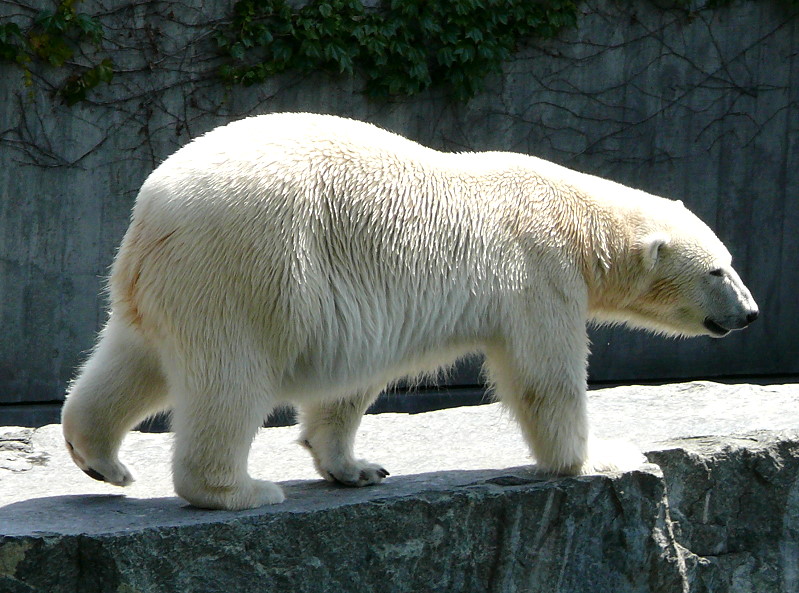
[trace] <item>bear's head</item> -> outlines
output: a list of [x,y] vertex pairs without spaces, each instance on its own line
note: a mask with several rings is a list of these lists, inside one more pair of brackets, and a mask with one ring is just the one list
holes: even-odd
[[626,285],[626,293],[617,303],[616,311],[607,311],[607,315],[598,314],[598,321],[623,322],[631,325],[670,335],[685,337],[703,335],[714,337],[724,337],[734,330],[743,329],[758,317],[758,308],[750,292],[732,266],[732,257],[723,244],[706,225],[679,202],[663,200],[655,216],[650,212],[628,228],[632,235],[622,276],[635,278]]

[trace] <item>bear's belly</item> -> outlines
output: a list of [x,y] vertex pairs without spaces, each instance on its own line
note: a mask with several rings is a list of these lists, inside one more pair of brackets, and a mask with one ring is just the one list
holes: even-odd
[[482,343],[473,340],[453,339],[448,344],[434,346],[420,347],[411,352],[401,352],[381,344],[374,344],[374,347],[354,352],[312,350],[303,354],[287,371],[278,396],[282,403],[300,403],[306,400],[332,399],[357,393],[365,393],[381,389],[386,385],[408,377],[412,380],[436,379],[442,370],[447,368],[466,355],[482,350]]

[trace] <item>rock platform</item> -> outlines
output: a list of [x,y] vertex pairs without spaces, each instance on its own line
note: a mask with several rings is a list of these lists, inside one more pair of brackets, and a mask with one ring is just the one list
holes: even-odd
[[625,438],[644,450],[650,463],[626,473],[553,479],[536,472],[515,424],[497,403],[414,415],[384,414],[365,416],[357,444],[358,455],[383,463],[392,473],[383,485],[354,490],[327,484],[315,476],[309,456],[295,443],[298,427],[261,429],[251,450],[250,469],[254,476],[279,482],[288,494],[285,504],[242,512],[206,511],[192,508],[173,494],[169,468],[170,434],[133,433],[127,437],[120,456],[138,479],[124,490],[89,479],[68,460],[57,424],[37,429],[0,427],[0,593],[269,592],[651,592],[799,592],[799,385],[753,386],[696,382],[652,387],[632,386],[590,391],[590,417],[598,438]]

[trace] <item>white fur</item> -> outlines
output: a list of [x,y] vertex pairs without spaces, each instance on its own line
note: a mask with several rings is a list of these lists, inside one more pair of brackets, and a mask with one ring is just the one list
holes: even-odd
[[682,205],[524,155],[508,153],[444,154],[369,125],[337,117],[306,114],[275,114],[251,118],[216,129],[178,151],[153,172],[142,187],[110,279],[112,314],[94,353],[72,385],[63,412],[64,434],[78,466],[121,486],[133,479],[116,456],[123,435],[146,415],[172,407],[175,433],[174,474],[176,491],[195,506],[237,509],[282,501],[280,488],[247,475],[247,455],[256,429],[276,405],[299,405],[305,444],[324,478],[358,486],[382,481],[386,470],[353,456],[353,440],[363,412],[386,384],[405,376],[435,371],[467,353],[482,350],[496,394],[516,416],[540,468],[559,473],[579,473],[639,463],[626,454],[615,463],[590,457],[585,391],[587,353],[586,322],[624,322],[675,335],[705,335],[708,317],[728,330],[745,326],[755,303],[730,266],[730,255],[714,234]]

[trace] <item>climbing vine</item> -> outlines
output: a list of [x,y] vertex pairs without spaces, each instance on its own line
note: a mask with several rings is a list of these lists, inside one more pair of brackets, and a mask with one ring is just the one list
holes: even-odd
[[[364,3],[360,0],[312,0],[300,6],[288,0],[240,0],[233,4],[231,16],[220,23],[206,25],[216,41],[218,77],[228,86],[259,84],[280,73],[321,71],[361,77],[368,95],[379,98],[414,95],[431,88],[441,88],[455,99],[464,101],[481,91],[489,74],[496,72],[526,38],[551,38],[566,28],[576,26],[580,0],[379,0]],[[14,22],[0,22],[0,61],[19,66],[26,86],[33,86],[34,65],[64,69],[67,75],[55,92],[69,106],[84,100],[92,89],[113,79],[115,66],[109,58],[86,59],[84,49],[100,50],[106,34],[98,18],[76,11],[81,0],[55,0],[52,9],[40,11],[26,27]],[[675,6],[688,12],[731,4],[733,0],[706,0],[699,6],[695,0],[675,0]],[[799,0],[774,0],[790,8],[799,8]]]
[[221,77],[229,84],[253,85],[287,70],[307,72],[317,70],[346,74],[358,74],[364,77],[367,93],[372,96],[413,95],[431,87],[442,87],[458,100],[467,99],[480,91],[487,75],[498,70],[522,39],[532,37],[545,38],[554,36],[565,27],[575,26],[577,18],[577,3],[570,0],[549,0],[545,3],[522,0],[392,0],[369,9],[359,0],[314,0],[299,9],[292,9],[285,0],[241,0],[235,4],[233,22],[216,32],[218,47],[226,59],[220,70]]
[[[232,22],[216,32],[216,41],[225,61],[218,72],[227,84],[253,85],[285,71],[307,72],[321,70],[343,74],[359,74],[365,79],[366,91],[371,96],[413,95],[432,87],[442,87],[458,100],[467,100],[481,90],[488,74],[498,71],[502,64],[526,38],[552,38],[565,28],[576,26],[579,0],[549,0],[538,2],[527,0],[386,0],[368,8],[360,0],[313,0],[298,9],[291,8],[287,0],[240,0],[235,4]],[[731,4],[733,0],[706,0],[704,7],[713,8]],[[686,10],[697,9],[695,0],[677,0],[676,4]],[[788,7],[799,7],[799,0],[777,0]]]
[[[99,48],[103,39],[103,30],[98,21],[87,14],[76,12],[75,5],[81,0],[62,0],[51,10],[43,10],[34,18],[28,29],[24,31],[16,22],[0,23],[0,60],[13,63],[21,67],[26,87],[33,84],[31,66],[36,61],[54,67],[62,67],[72,60],[83,44],[88,44]],[[113,76],[113,63],[107,58],[92,66],[71,66],[71,73],[56,92],[69,106],[86,98],[87,92],[103,82],[109,83]]]

